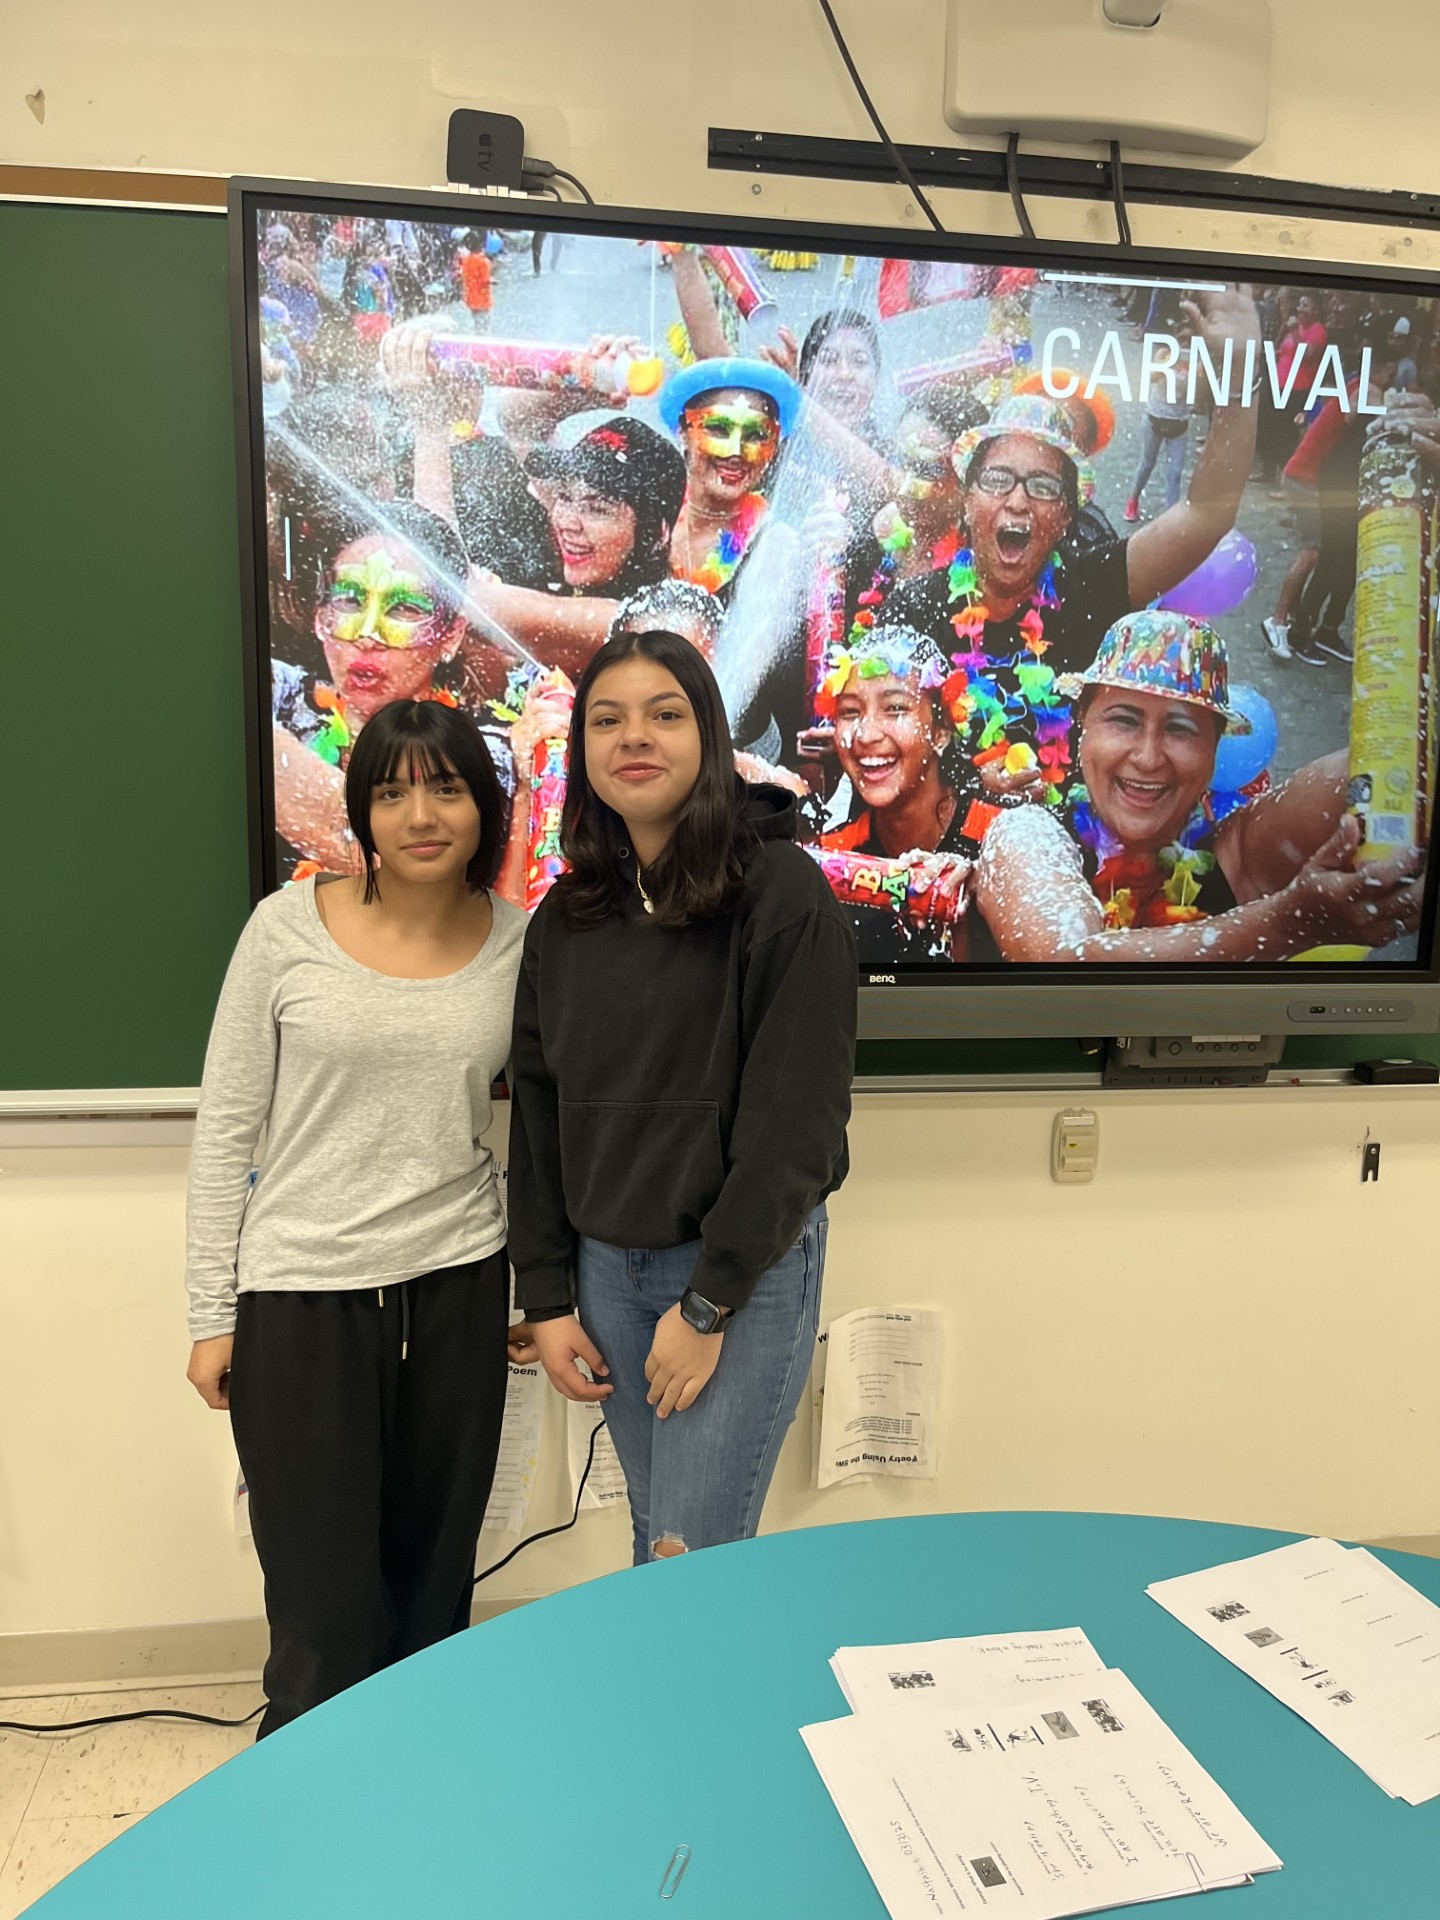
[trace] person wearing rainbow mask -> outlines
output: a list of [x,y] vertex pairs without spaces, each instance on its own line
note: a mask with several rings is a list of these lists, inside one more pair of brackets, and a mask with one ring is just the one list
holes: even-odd
[[328,681],[280,660],[272,661],[276,826],[303,861],[333,872],[351,872],[356,856],[345,819],[343,763],[355,737],[375,712],[397,700],[437,700],[449,706],[466,705],[461,651],[469,628],[461,607],[467,563],[457,536],[442,519],[412,502],[396,501],[377,506],[372,517],[348,516],[314,540],[314,554],[299,553],[299,571],[310,574],[312,632],[325,658]]
[[803,396],[789,375],[765,361],[745,359],[704,359],[670,378],[657,398],[663,422],[680,441],[686,464],[687,490],[670,542],[671,573],[728,599],[736,574],[751,556],[768,508],[764,488],[785,439],[795,426]]
[[1074,788],[1064,822],[1038,806],[1010,810],[988,832],[975,871],[976,904],[1005,961],[1019,962],[1277,961],[1304,957],[1333,943],[1375,949],[1416,931],[1421,907],[1424,857],[1411,848],[1389,862],[1355,865],[1360,826],[1347,809],[1348,756],[1344,749],[1314,762],[1217,821],[1213,790],[1218,745],[1227,728],[1245,732],[1249,723],[1231,706],[1225,641],[1206,623],[1176,613],[1148,610],[1126,616],[1109,629],[1091,666],[1061,686],[1078,704],[1080,786]]

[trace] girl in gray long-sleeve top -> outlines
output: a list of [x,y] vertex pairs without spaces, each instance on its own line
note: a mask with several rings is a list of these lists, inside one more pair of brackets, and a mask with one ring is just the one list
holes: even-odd
[[[190,1174],[186,1224],[192,1382],[210,1407],[229,1409],[248,1492],[271,1632],[262,1735],[383,1666],[467,1625],[476,1543],[494,1471],[506,1385],[508,1301],[505,1224],[494,1161],[483,1140],[491,1119],[490,1086],[507,1062],[524,916],[490,891],[506,839],[506,803],[480,734],[462,715],[437,703],[399,702],[377,713],[356,740],[346,773],[347,814],[366,863],[363,877],[309,879],[261,902],[241,936],[222,991],[207,1054]],[[530,1358],[527,1330],[510,1334],[512,1356]]]

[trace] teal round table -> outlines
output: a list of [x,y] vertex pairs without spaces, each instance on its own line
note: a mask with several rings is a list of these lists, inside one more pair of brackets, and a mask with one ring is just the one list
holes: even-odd
[[[797,1729],[847,1710],[826,1662],[837,1647],[1079,1624],[1107,1663],[1123,1668],[1286,1863],[1282,1872],[1205,1898],[1205,1911],[1252,1920],[1435,1920],[1440,1913],[1440,1800],[1416,1809],[1391,1800],[1309,1727],[1146,1598],[1146,1583],[1277,1546],[1293,1536],[1222,1525],[1124,1516],[995,1513],[881,1521],[791,1532],[620,1573],[512,1612],[388,1670],[236,1758],[127,1831],[35,1905],[40,1920],[525,1920],[530,1916],[633,1920],[884,1920],[884,1909],[809,1759]],[[1440,1601],[1440,1562],[1392,1553],[1383,1556],[1420,1590]],[[669,1902],[658,1899],[666,1867],[680,1842],[693,1850],[688,1870]]]

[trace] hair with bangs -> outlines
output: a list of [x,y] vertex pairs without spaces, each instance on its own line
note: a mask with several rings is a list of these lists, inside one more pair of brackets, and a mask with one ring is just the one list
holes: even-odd
[[345,777],[345,802],[350,828],[365,858],[365,905],[375,899],[377,854],[369,819],[375,788],[402,777],[412,782],[448,777],[462,781],[468,789],[479,812],[480,843],[465,872],[468,885],[476,891],[491,889],[501,866],[509,825],[509,807],[485,741],[475,724],[461,712],[439,701],[398,700],[380,709],[363,728],[352,747]]
[[717,917],[732,907],[742,885],[745,857],[755,838],[747,818],[745,787],[734,769],[733,746],[721,694],[712,670],[694,644],[670,632],[659,631],[617,633],[591,658],[577,686],[570,731],[567,785],[562,818],[561,849],[570,867],[553,888],[558,907],[572,925],[595,925],[620,912],[635,889],[633,857],[625,822],[595,791],[588,778],[585,747],[586,715],[597,682],[607,669],[635,656],[647,657],[669,673],[691,706],[700,736],[701,762],[696,784],[681,809],[668,843],[646,872],[656,924],[676,929]]

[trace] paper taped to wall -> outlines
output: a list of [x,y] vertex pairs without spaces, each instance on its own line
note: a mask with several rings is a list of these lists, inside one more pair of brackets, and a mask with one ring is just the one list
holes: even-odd
[[938,1415],[943,1346],[943,1318],[937,1309],[860,1309],[830,1323],[826,1346],[817,1484],[821,1488],[861,1475],[935,1478],[938,1462]]
[[540,1367],[509,1364],[505,1409],[495,1475],[482,1529],[518,1533],[523,1530],[539,1459],[547,1384]]
[[580,1503],[582,1511],[625,1504],[627,1497],[626,1481],[600,1410],[591,1403],[566,1401],[565,1410],[570,1493],[573,1504],[584,1471],[591,1435],[597,1426],[601,1429],[596,1443],[593,1461]]

